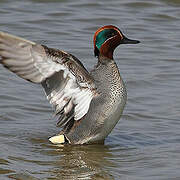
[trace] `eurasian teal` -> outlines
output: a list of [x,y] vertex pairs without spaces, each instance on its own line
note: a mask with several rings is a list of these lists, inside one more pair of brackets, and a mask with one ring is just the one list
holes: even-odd
[[60,143],[81,144],[102,142],[112,130],[117,123],[121,116],[127,99],[126,89],[123,81],[121,77],[117,66],[113,58],[113,53],[116,47],[121,44],[136,44],[140,41],[127,39],[118,28],[111,25],[110,25],[99,28],[94,35],[94,53],[98,60],[97,64],[91,72],[88,72],[81,62],[74,56],[66,52],[35,43],[0,31],[0,56],[2,57],[0,61],[6,68],[15,73],[22,78],[34,83],[38,83],[42,85],[49,101],[55,108],[55,113],[59,118],[57,125],[62,128],[59,134],[54,136],[49,139],[51,142],[56,144]]

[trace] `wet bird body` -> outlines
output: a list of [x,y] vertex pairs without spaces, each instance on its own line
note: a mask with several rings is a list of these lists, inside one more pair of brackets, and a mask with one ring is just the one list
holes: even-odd
[[46,47],[24,39],[1,32],[0,33],[0,57],[2,57],[0,63],[19,76],[34,83],[38,83],[42,85],[49,101],[55,107],[55,114],[60,117],[57,125],[62,128],[59,134],[49,139],[53,143],[62,143],[79,144],[99,142],[104,140],[112,130],[120,118],[122,114],[127,98],[125,85],[121,77],[117,66],[113,58],[113,51],[118,45],[130,43],[132,44],[139,43],[139,41],[127,39],[116,26],[109,26],[105,26],[97,30],[94,37],[94,50],[95,54],[98,58],[98,63],[91,72],[88,72],[83,65],[77,58],[70,54],[60,50]]

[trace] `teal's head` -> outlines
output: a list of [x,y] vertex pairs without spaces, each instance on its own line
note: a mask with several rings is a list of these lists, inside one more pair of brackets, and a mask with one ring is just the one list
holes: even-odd
[[105,42],[106,41],[116,35],[118,33],[113,29],[105,29],[101,31],[97,34],[96,38],[96,42],[94,43],[96,43],[96,47],[97,47],[99,51],[101,47]]
[[97,30],[94,36],[94,52],[95,56],[97,56],[101,55],[112,59],[113,58],[113,54],[114,50],[118,45],[123,44],[135,44],[140,42],[136,40],[131,40],[125,37],[120,30],[116,27],[111,25],[107,25],[102,27]]

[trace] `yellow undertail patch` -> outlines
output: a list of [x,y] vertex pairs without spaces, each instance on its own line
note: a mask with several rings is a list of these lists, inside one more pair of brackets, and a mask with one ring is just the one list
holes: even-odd
[[55,136],[54,136],[50,138],[49,137],[49,141],[53,143],[54,144],[60,144],[65,143],[65,139],[64,135],[57,135]]

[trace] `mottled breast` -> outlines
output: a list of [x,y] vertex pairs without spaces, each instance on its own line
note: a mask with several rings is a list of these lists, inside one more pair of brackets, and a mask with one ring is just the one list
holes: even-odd
[[101,127],[103,133],[100,134],[103,136],[107,136],[112,130],[120,118],[123,110],[126,103],[127,95],[125,86],[123,81],[120,75],[118,68],[116,64],[112,59],[111,61],[107,61],[103,63],[100,63],[92,73],[92,75],[95,80],[96,85],[98,90],[98,92],[100,95],[99,100],[103,99],[99,113],[103,113],[103,118],[99,118],[98,120],[100,124],[103,124],[103,127]]

